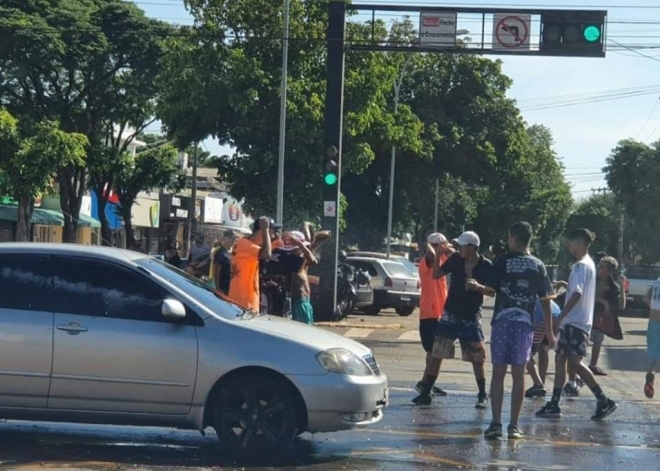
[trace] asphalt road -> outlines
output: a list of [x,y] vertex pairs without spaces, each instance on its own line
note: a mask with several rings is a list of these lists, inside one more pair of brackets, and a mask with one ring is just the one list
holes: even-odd
[[[622,342],[607,341],[601,364],[610,374],[600,381],[604,388],[619,404],[619,410],[604,424],[589,421],[596,403],[586,390],[581,398],[564,402],[564,417],[554,421],[538,420],[533,414],[544,402],[527,400],[520,425],[528,438],[515,442],[506,440],[486,441],[481,435],[490,418],[490,413],[475,410],[476,389],[470,366],[456,360],[448,362],[438,382],[450,394],[437,400],[429,407],[413,408],[409,400],[415,395],[411,387],[423,371],[421,348],[415,338],[417,317],[401,318],[392,312],[376,317],[353,317],[341,326],[327,328],[371,346],[392,384],[391,403],[382,422],[366,430],[302,436],[290,453],[280,457],[267,456],[239,459],[222,454],[212,432],[205,437],[196,433],[171,430],[7,422],[0,424],[0,467],[7,469],[137,469],[141,470],[232,469],[366,470],[486,469],[491,470],[657,470],[660,460],[660,411],[657,401],[649,401],[643,395],[646,319],[626,318],[622,321],[625,337]],[[505,418],[509,406],[505,403]]]

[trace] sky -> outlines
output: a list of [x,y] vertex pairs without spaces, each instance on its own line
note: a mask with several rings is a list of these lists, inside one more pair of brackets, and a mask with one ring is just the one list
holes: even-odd
[[[503,70],[514,82],[508,96],[516,99],[528,124],[543,124],[553,131],[555,142],[555,149],[563,161],[567,180],[571,183],[574,196],[579,199],[589,196],[592,189],[607,187],[601,170],[612,150],[621,139],[633,138],[649,143],[660,139],[660,4],[657,0],[528,0],[494,1],[490,0],[441,2],[428,0],[353,0],[360,4],[483,7],[514,8],[575,8],[608,10],[606,58],[561,58],[509,56],[488,56],[503,59]],[[150,16],[175,23],[186,24],[191,22],[182,0],[136,0],[137,4]],[[470,30],[468,36],[479,42],[482,32],[480,16],[458,16],[458,28]],[[204,144],[212,153],[226,153],[230,150],[209,139]],[[400,13],[378,15],[388,22],[401,18]],[[492,19],[488,17],[486,36],[491,35]],[[539,27],[532,21],[532,31]],[[486,43],[493,42],[486,37]]]

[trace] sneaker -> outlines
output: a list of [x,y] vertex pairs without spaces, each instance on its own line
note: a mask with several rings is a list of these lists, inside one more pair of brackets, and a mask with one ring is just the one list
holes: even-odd
[[503,429],[502,424],[498,424],[494,423],[491,422],[491,423],[488,428],[484,431],[484,437],[487,439],[494,439],[501,438],[503,435]]
[[509,439],[520,439],[524,438],[524,436],[517,425],[510,424],[507,429],[507,434]]
[[578,376],[576,379],[576,383],[578,390],[585,386],[585,383],[583,379]]
[[565,396],[570,397],[579,397],[580,395],[579,386],[573,386],[569,383],[567,383],[564,388],[563,391]]
[[591,418],[591,420],[598,421],[602,421],[614,412],[617,408],[616,404],[613,400],[609,399],[607,401],[598,403],[596,412]]
[[535,385],[531,387],[525,392],[525,398],[530,398],[545,397],[547,393],[547,391],[543,385]]
[[481,392],[478,396],[478,400],[475,406],[476,410],[477,409],[483,410],[487,408],[488,402],[488,398],[487,394],[481,394]]
[[[434,386],[432,389],[432,395],[435,396],[443,396],[441,397],[447,396],[447,393],[439,388]],[[416,384],[415,389],[416,391],[421,394],[424,392],[424,384],[421,380]]]
[[427,406],[432,404],[432,398],[430,394],[425,394],[423,393],[418,396],[412,399],[413,404],[417,405],[418,406]]
[[644,392],[647,398],[652,399],[654,396],[654,373],[650,372],[646,374],[646,382],[644,388]]
[[606,373],[601,369],[597,366],[589,366],[589,368],[594,376],[607,376],[607,373]]
[[561,417],[561,410],[559,406],[551,401],[546,403],[544,407],[536,413],[536,416],[544,418],[557,418]]

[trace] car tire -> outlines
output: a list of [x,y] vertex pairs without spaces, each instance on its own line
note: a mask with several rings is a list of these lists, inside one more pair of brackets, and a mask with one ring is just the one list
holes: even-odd
[[415,308],[414,306],[401,306],[403,307],[398,307],[395,309],[397,314],[402,317],[407,317],[411,315],[414,312]]
[[287,449],[297,435],[298,430],[295,404],[288,390],[282,383],[272,379],[253,376],[244,376],[235,379],[221,388],[214,405],[213,414],[213,426],[222,445],[233,452],[250,453],[268,451],[282,451]]

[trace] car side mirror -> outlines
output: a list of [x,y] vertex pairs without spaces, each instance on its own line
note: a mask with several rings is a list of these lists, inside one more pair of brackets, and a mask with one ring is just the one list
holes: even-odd
[[180,301],[173,299],[167,299],[163,301],[162,308],[162,316],[168,319],[184,319],[186,316],[186,310],[184,305]]

